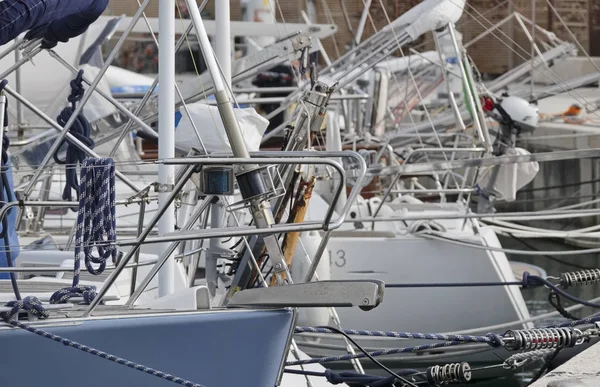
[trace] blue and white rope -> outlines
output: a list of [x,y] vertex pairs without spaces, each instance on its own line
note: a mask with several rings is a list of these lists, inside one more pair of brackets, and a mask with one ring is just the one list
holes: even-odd
[[42,303],[35,297],[27,297],[22,300],[10,302],[6,305],[13,308],[8,312],[0,313],[0,318],[10,325],[23,329],[40,336],[55,341],[68,347],[71,347],[99,357],[157,377],[181,385],[188,387],[204,387],[201,385],[157,370],[113,355],[62,337],[36,328],[12,319],[21,310],[26,310],[42,320],[46,318],[50,315],[43,307]]
[[[115,180],[115,166],[112,158],[84,159],[81,169],[81,174],[79,190],[79,205],[75,245],[75,252],[73,280],[72,287],[62,289],[52,295],[50,302],[54,304],[63,303],[73,297],[82,296],[85,303],[90,303],[96,295],[96,289],[92,286],[79,286],[80,268],[80,262],[83,258],[87,271],[94,275],[102,274],[106,267],[106,262],[109,257],[115,260],[117,255],[116,238],[116,203]],[[99,255],[94,255],[94,248]],[[93,265],[99,265],[96,269]]]
[[578,320],[568,321],[564,323],[556,324],[543,327],[546,328],[554,328],[573,327],[581,325],[589,324],[593,324],[597,322],[600,322],[600,315],[594,315]]
[[[357,330],[353,329],[346,329],[342,332],[351,335],[377,337],[387,337],[391,338],[412,339],[434,340],[449,341],[483,343],[496,347],[501,346],[501,336],[495,334],[491,334],[484,336],[462,335],[439,334],[433,333],[416,333],[406,332],[384,331]],[[294,333],[337,333],[337,332],[328,328],[320,327],[303,327],[297,326]]]
[[[498,348],[504,345],[501,334],[491,333],[484,336],[460,335],[453,335],[429,333],[419,333],[384,331],[375,331],[346,329],[342,331],[348,335],[410,339],[437,340],[445,340],[445,342],[440,342],[427,345],[423,345],[399,348],[389,348],[371,352],[368,353],[373,357],[421,351],[458,345],[469,343],[485,343],[494,348]],[[351,360],[366,357],[362,352],[358,354],[353,354],[316,358],[287,362],[285,366],[290,366]],[[582,319],[543,327],[544,328],[574,327],[582,325],[592,324],[600,321],[600,314]],[[295,327],[295,333],[321,333],[336,334],[339,332],[323,327]]]
[[[391,355],[403,353],[407,353],[423,351],[465,344],[464,342],[458,341],[447,341],[445,342],[441,342],[423,345],[399,348],[390,348],[371,352],[367,352],[373,357]],[[368,356],[363,353],[359,353],[355,354],[352,354],[306,359],[299,360],[288,362],[284,365],[289,366],[304,365],[309,364],[335,362],[338,361],[345,361],[355,359],[364,358]]]

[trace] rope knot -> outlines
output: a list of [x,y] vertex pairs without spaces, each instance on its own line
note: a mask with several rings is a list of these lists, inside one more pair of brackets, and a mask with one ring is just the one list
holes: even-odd
[[70,81],[71,93],[68,97],[68,101],[72,104],[74,110],[76,103],[80,101],[83,97],[85,90],[83,86],[83,70],[80,70],[77,75],[74,79]]
[[475,186],[475,190],[477,194],[487,200],[491,199],[490,198],[490,196],[483,190],[479,184],[476,184]]
[[543,281],[541,281],[539,277],[531,275],[529,272],[525,271],[523,274],[522,285],[523,288],[528,288],[540,286],[544,285]]
[[501,335],[494,333],[490,333],[485,336],[491,340],[488,344],[494,348],[504,347],[504,343]]
[[49,312],[44,309],[43,305],[39,299],[32,296],[28,296],[21,300],[8,302],[6,306],[11,308],[11,310],[7,312],[0,313],[0,317],[5,321],[8,321],[19,313],[20,310],[24,310],[28,312],[41,319],[49,318]]
[[326,369],[324,373],[327,381],[332,384],[335,385],[344,383],[344,378],[343,378],[337,373],[336,373],[329,369]]
[[82,297],[85,304],[90,304],[94,299],[97,295],[96,286],[86,286],[79,285],[71,287],[62,289],[54,293],[50,298],[50,304],[59,304],[66,303],[70,299],[74,297]]

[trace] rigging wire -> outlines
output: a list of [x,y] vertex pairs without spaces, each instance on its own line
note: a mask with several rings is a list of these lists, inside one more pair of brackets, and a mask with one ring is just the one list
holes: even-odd
[[[543,257],[561,264],[568,266],[574,267],[576,268],[589,270],[594,268],[563,260],[555,257],[551,255],[543,255]],[[519,242],[531,250],[535,251],[539,251],[539,249],[538,249],[519,237],[517,237],[513,234],[507,234],[515,240]]]
[[489,246],[485,246],[473,243],[461,241],[448,237],[440,235],[433,231],[428,231],[427,233],[423,232],[417,233],[416,235],[429,239],[433,239],[443,241],[450,243],[473,248],[483,250],[501,252],[511,254],[532,255],[536,256],[555,255],[572,256],[586,254],[593,254],[600,253],[600,248],[596,248],[564,251],[534,251],[500,248]]
[[[488,32],[496,38],[510,50],[519,56],[519,58],[528,61],[527,56],[532,55],[528,51],[512,38],[500,29]],[[591,103],[585,98],[575,91],[565,88],[566,82],[557,75],[555,71],[546,67],[546,71],[539,71],[538,73],[545,77],[554,83],[562,87],[564,91],[579,102],[586,106]],[[476,14],[491,25],[487,26],[474,17],[473,14],[466,10],[463,11],[470,16],[482,27],[487,30],[495,25],[486,17],[477,10],[475,6],[466,1],[466,6],[470,7]],[[508,44],[502,39],[496,35],[496,31],[506,37],[511,44]],[[524,52],[528,54],[525,56],[516,51],[513,47],[519,48]],[[599,117],[600,117],[600,112],[592,112]],[[554,77],[554,79],[546,72],[549,71]]]
[[324,326],[318,328],[324,328],[329,329],[345,337],[349,341],[361,352],[367,357],[375,364],[383,370],[395,378],[399,381],[401,381],[407,385],[412,386],[416,386],[415,384],[403,377],[399,375],[384,365],[376,359],[368,352],[354,340],[351,336],[347,334],[343,331],[334,327]]

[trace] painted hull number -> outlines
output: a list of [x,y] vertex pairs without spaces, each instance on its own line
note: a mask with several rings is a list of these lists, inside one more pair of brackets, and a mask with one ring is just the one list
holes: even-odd
[[330,265],[334,265],[340,268],[345,266],[347,262],[346,258],[346,254],[344,250],[337,250],[335,254],[330,250],[329,252],[330,260]]

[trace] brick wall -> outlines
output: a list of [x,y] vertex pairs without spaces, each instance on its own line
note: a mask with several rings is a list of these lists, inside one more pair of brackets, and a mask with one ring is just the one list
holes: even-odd
[[[138,8],[138,2],[135,0],[110,0],[108,8],[106,13],[113,15],[125,14],[129,16],[133,16]],[[150,2],[146,9],[146,15],[149,17],[156,17],[158,14],[158,1],[155,0]],[[144,0],[140,0],[141,4]]]
[[[494,33],[503,40],[490,36],[469,47],[469,53],[482,73],[501,74],[511,67],[517,65],[530,56],[531,46],[526,35],[522,31],[517,22],[512,22],[499,29]],[[315,0],[317,7],[317,23],[337,23],[338,33],[331,38],[325,39],[322,43],[332,59],[347,49],[353,41],[353,34],[348,26],[347,19],[354,30],[358,24],[363,8],[363,0],[346,0],[342,2],[335,0]],[[463,16],[456,26],[462,32],[465,43],[483,32],[485,28],[502,20],[514,10],[521,12],[525,17],[532,19],[531,0],[513,0],[512,5],[503,0],[468,0]],[[595,0],[551,0],[564,21],[586,50],[590,48],[588,11]],[[365,28],[365,38],[388,23],[387,18],[393,20],[404,12],[420,2],[420,0],[373,0],[368,21]],[[536,0],[536,23],[542,27],[551,29],[562,39],[572,41],[569,34],[547,5],[546,0]],[[306,0],[278,0],[277,21],[302,22],[301,10],[305,9]],[[137,0],[110,0],[108,13],[133,15],[137,8]],[[240,0],[232,0],[232,20],[241,20]],[[153,0],[147,9],[147,15],[153,17],[157,16],[158,8],[158,0]],[[416,45],[428,49],[434,47],[429,36],[421,39]],[[207,14],[214,14],[214,1],[224,0],[210,0],[206,10]],[[512,47],[516,52],[511,52],[508,41],[511,35],[514,41]]]

